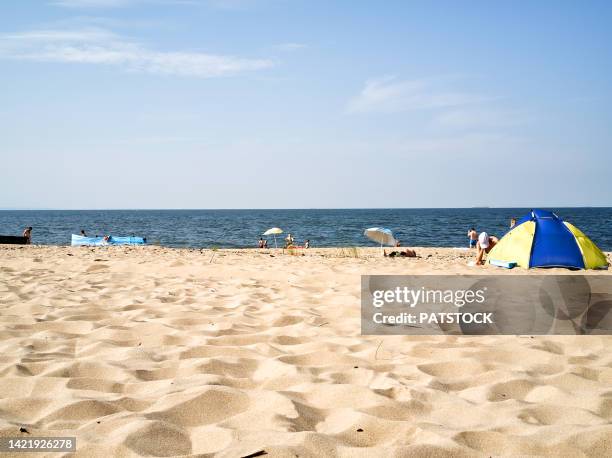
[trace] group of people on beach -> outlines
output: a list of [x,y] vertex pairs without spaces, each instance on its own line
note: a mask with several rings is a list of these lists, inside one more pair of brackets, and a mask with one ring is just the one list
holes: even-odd
[[[471,227],[467,234],[470,248],[475,248],[477,251],[476,265],[484,265],[484,255],[489,253],[494,246],[499,242],[499,238],[495,236],[491,235],[484,231],[478,234],[475,228]],[[510,229],[516,225],[516,219],[511,217],[510,224]]]
[[[467,233],[469,244],[469,249],[477,249],[476,265],[484,265],[484,255],[489,253],[495,245],[499,242],[499,238],[484,231],[479,233],[476,231],[475,227],[471,227]],[[397,241],[395,247],[399,248],[388,253],[387,250],[383,250],[383,256],[392,258],[397,257],[405,257],[412,258],[417,257],[416,251],[409,248],[399,249],[401,246],[401,242]],[[294,238],[290,232],[285,239],[284,248],[289,248],[296,247],[294,244]],[[258,248],[268,248],[268,241],[260,236],[258,243]],[[510,229],[516,225],[516,219],[511,217],[510,224]],[[303,247],[298,248],[310,248],[310,240],[305,240]]]
[[[484,265],[484,255],[489,253],[495,245],[499,242],[499,238],[484,231],[479,234],[473,226],[468,231],[467,235],[469,242],[469,248],[477,250],[476,265]],[[385,249],[382,254],[386,257],[417,257],[416,251],[410,248],[406,248],[402,250],[395,250],[388,253]],[[513,216],[510,221],[510,228],[513,228],[516,224],[516,220]],[[402,245],[398,240],[396,244],[397,249]]]
[[[493,247],[499,242],[499,238],[484,231],[479,234],[473,226],[468,230],[467,235],[469,242],[469,248],[477,250],[476,266],[484,264],[484,255],[490,252]],[[409,248],[401,250],[395,250],[388,253],[384,249],[382,254],[386,257],[417,257],[416,251]],[[26,244],[31,244],[32,234],[33,228],[30,226],[25,228],[22,235],[26,240]],[[288,233],[285,242],[284,248],[291,248],[296,247],[294,244],[294,238],[291,233]],[[268,241],[260,236],[258,243],[258,248],[263,249],[268,247]],[[299,246],[306,249],[310,248],[310,240],[306,239],[303,246]],[[510,229],[516,225],[516,219],[511,217],[510,224]],[[80,233],[82,236],[86,236],[85,230],[81,230]],[[396,248],[400,247],[401,243],[397,240]]]
[[[294,237],[289,232],[285,240],[284,248],[294,248],[298,247],[307,249],[310,248],[310,240],[306,239],[303,246],[296,246],[294,243]],[[258,248],[268,248],[268,241],[260,237],[258,244]]]
[[285,239],[285,248],[289,248],[296,247],[303,248],[307,249],[310,248],[310,240],[308,239],[305,240],[303,246],[295,245],[295,241],[294,238],[290,232],[287,237]]

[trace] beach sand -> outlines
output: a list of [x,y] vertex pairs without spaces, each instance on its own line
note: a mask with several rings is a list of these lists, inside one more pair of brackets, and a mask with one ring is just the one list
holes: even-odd
[[[466,250],[417,248],[420,259],[384,259],[377,248],[349,249],[310,249],[301,256],[282,254],[281,250],[184,250],[154,247],[73,248],[69,247],[3,246],[0,250],[0,436],[77,436],[77,457],[209,455],[235,457],[264,452],[271,456],[303,457],[454,456],[611,456],[612,448],[612,336],[360,336],[360,274],[489,273],[516,275],[527,271],[466,266],[475,254]],[[545,274],[570,272],[554,269],[536,272]]]

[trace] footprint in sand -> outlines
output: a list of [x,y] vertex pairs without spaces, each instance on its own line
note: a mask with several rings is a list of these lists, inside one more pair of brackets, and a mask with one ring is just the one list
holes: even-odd
[[93,272],[103,270],[108,268],[109,266],[106,264],[94,264],[92,265],[86,269],[86,272]]
[[191,440],[189,434],[183,429],[173,425],[158,421],[146,422],[145,425],[127,436],[124,443],[129,448],[141,456],[170,456],[187,455],[191,453],[192,449]]
[[156,411],[146,414],[147,418],[165,421],[181,427],[189,427],[217,423],[249,409],[250,401],[247,394],[239,391],[223,387],[210,387],[200,394],[195,395],[179,394],[166,396]]

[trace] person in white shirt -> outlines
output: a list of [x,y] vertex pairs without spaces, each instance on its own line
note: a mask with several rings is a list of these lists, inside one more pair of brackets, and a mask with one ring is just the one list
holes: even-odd
[[478,251],[476,263],[478,265],[484,264],[483,259],[485,253],[489,253],[492,248],[498,243],[499,239],[494,236],[490,236],[485,232],[481,232],[478,238],[477,247]]

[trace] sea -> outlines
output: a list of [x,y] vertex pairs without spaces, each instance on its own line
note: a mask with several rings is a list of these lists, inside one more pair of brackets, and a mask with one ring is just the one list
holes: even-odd
[[[26,226],[33,226],[33,243],[47,245],[69,245],[73,233],[78,235],[82,228],[88,235],[145,236],[149,243],[172,247],[209,248],[234,248],[255,247],[262,233],[273,226],[293,235],[296,242],[301,244],[308,238],[312,247],[377,246],[363,235],[364,229],[372,227],[385,227],[391,229],[404,246],[467,247],[467,230],[474,226],[478,232],[485,231],[492,235],[501,236],[507,231],[511,217],[520,217],[529,212],[529,208],[467,208],[393,209],[329,209],[167,210],[0,210],[0,235],[20,235]],[[581,208],[546,208],[580,228],[604,251],[612,251],[612,208]],[[269,246],[274,246],[274,238],[269,235]],[[284,233],[277,240],[281,246]]]

